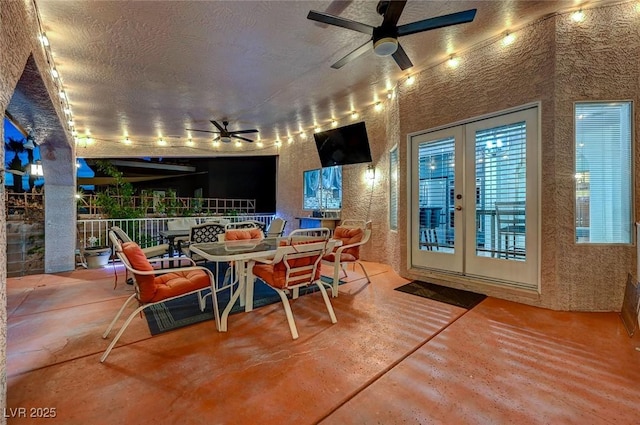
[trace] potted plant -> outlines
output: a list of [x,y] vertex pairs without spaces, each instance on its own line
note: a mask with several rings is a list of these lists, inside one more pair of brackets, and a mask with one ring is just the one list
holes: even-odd
[[86,239],[88,244],[84,249],[83,255],[85,259],[86,267],[90,269],[100,268],[107,265],[111,255],[111,248],[105,245],[101,245],[99,239],[93,235]]

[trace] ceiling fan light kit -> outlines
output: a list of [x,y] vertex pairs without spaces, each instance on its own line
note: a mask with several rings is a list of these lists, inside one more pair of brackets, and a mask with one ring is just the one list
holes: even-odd
[[381,56],[389,56],[393,54],[397,51],[398,47],[398,43],[397,39],[390,37],[384,37],[374,42],[374,51],[376,55]]

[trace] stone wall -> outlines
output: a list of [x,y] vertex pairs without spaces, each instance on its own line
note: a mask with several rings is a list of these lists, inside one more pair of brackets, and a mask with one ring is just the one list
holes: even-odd
[[20,221],[7,221],[6,226],[6,271],[7,277],[16,277],[34,274],[44,273],[44,222],[31,223]]

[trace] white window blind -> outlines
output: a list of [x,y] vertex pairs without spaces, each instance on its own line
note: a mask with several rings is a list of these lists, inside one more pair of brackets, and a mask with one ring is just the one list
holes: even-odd
[[[481,130],[475,133],[476,171],[476,255],[496,255],[500,258],[504,258],[522,261],[526,260],[526,145],[527,131],[525,121]],[[491,226],[497,226],[497,239],[489,237]]]
[[576,243],[631,243],[633,226],[632,189],[632,102],[577,102],[575,106],[575,217]]
[[398,176],[399,166],[398,149],[396,145],[389,153],[389,180],[390,184],[389,191],[390,195],[389,202],[389,224],[391,230],[398,230]]

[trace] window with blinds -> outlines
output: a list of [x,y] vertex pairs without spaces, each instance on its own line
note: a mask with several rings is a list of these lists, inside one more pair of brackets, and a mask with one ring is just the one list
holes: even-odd
[[398,180],[399,166],[398,149],[396,145],[389,153],[389,195],[390,193],[389,202],[389,224],[391,230],[398,230]]
[[575,235],[576,243],[631,243],[633,226],[632,185],[633,168],[632,157],[632,102],[577,102],[575,106]]
[[[481,130],[475,133],[476,217],[476,255],[482,256],[495,255],[502,258],[522,261],[526,260],[526,143],[527,131],[525,121]],[[497,226],[497,232],[491,231],[492,226]]]

